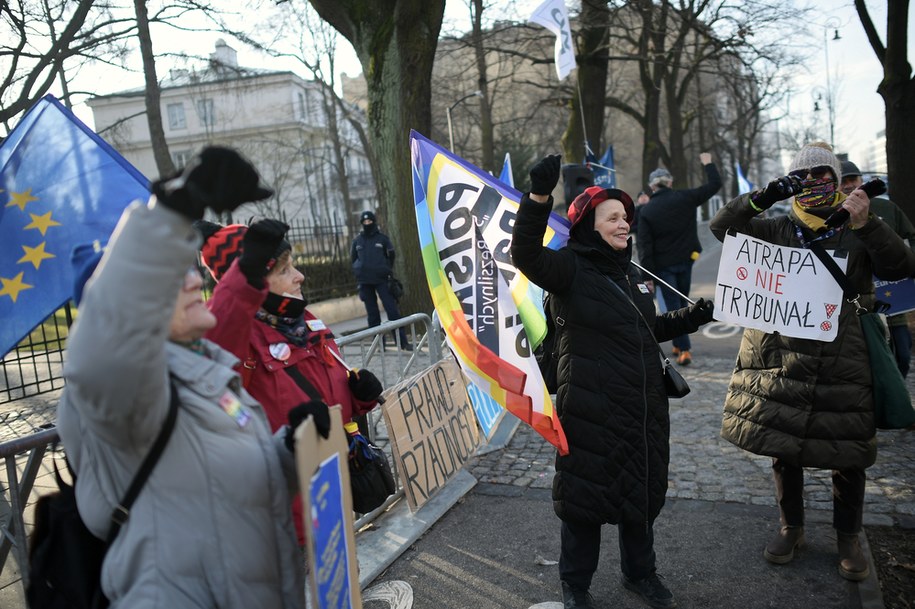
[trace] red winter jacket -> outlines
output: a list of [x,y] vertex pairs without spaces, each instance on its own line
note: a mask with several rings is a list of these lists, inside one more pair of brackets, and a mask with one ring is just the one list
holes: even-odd
[[[206,333],[206,337],[232,353],[242,361],[238,369],[244,380],[245,389],[263,405],[272,429],[276,430],[287,423],[287,413],[292,407],[312,399],[283,368],[295,365],[304,377],[308,379],[328,405],[340,404],[344,423],[371,410],[377,402],[364,402],[356,399],[349,388],[346,369],[326,349],[339,354],[339,349],[328,329],[324,339],[315,346],[299,347],[292,344],[278,331],[266,323],[257,320],[254,315],[266,298],[267,288],[258,289],[250,285],[235,261],[216,287],[208,305],[218,320],[217,326]],[[292,352],[286,363],[270,355],[270,345],[288,344]],[[304,316],[306,320],[316,320],[306,309]]]
[[[266,298],[268,291],[266,287],[259,289],[251,286],[239,268],[236,260],[217,285],[208,305],[218,320],[217,326],[206,333],[205,337],[238,357],[241,362],[237,368],[244,382],[245,389],[262,404],[273,432],[288,423],[288,410],[312,399],[283,368],[294,365],[313,386],[328,405],[340,404],[344,423],[370,411],[377,403],[357,400],[349,388],[346,368],[327,351],[332,350],[339,354],[339,349],[329,330],[324,330],[325,337],[314,346],[300,347],[293,345],[279,332],[269,325],[256,319],[255,314]],[[299,543],[304,544],[302,525],[301,499],[297,496],[292,506]],[[280,343],[287,344],[292,351],[285,363],[270,354],[269,346]],[[305,320],[317,320],[307,309],[304,314]]]

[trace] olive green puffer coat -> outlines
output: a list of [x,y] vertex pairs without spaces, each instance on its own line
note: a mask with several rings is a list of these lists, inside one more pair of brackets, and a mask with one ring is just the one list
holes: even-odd
[[[864,336],[853,305],[842,303],[837,338],[831,342],[795,338],[749,329],[745,330],[725,402],[721,436],[737,446],[756,454],[773,456],[798,466],[835,469],[865,468],[874,463],[876,452],[871,373]],[[902,279],[915,273],[915,253],[881,220],[874,215],[858,230],[847,229],[820,242],[826,251],[841,249],[848,253],[847,277],[861,295],[861,303],[867,307],[874,302],[873,275],[886,280]],[[799,222],[794,214],[770,219],[755,218],[756,213],[748,203],[749,195],[741,195],[722,208],[709,225],[713,232],[722,242],[729,228],[778,245],[801,247],[794,223]]]

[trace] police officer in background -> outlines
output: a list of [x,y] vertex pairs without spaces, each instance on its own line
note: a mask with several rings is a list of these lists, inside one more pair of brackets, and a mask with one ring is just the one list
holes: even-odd
[[[352,266],[359,288],[359,296],[366,308],[369,328],[381,325],[381,316],[378,304],[379,298],[390,322],[401,318],[397,300],[389,289],[389,280],[392,276],[395,256],[394,246],[389,238],[378,229],[376,217],[372,211],[363,211],[360,218],[363,231],[354,240],[351,247]],[[399,345],[402,350],[413,351],[412,344],[408,341],[405,328],[401,327],[398,331]]]
[[[908,325],[908,312],[895,315],[887,315],[887,323],[890,331],[891,345],[900,371],[905,378],[910,368],[910,363],[912,340]],[[908,242],[911,248],[915,242],[915,228],[899,206],[887,198],[883,197],[875,197],[870,200],[870,210],[892,228],[900,237]],[[841,161],[842,177],[840,190],[847,195],[863,184],[862,174],[856,164],[850,161]]]

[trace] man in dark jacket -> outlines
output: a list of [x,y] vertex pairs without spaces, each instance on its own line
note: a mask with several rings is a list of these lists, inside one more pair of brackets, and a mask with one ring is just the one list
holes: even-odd
[[[908,326],[908,313],[887,316],[887,324],[889,328],[891,344],[897,364],[902,375],[906,377],[910,368],[910,364],[912,341]],[[870,200],[870,210],[892,228],[895,233],[908,242],[910,248],[915,238],[915,228],[898,205],[884,197],[877,197]],[[850,161],[841,161],[842,178],[840,188],[844,194],[849,195],[863,184],[862,174],[856,165]]]
[[[684,295],[688,296],[690,291],[692,266],[702,250],[697,233],[696,209],[718,191],[722,185],[720,175],[708,152],[698,155],[707,175],[707,182],[698,188],[678,190],[671,189],[673,178],[667,169],[658,168],[649,175],[649,185],[652,191],[649,202],[640,210],[637,236],[640,264]],[[673,339],[672,351],[680,365],[691,364],[690,339],[686,334]],[[660,287],[666,310],[671,311],[679,309],[689,304],[686,300],[662,283]]]
[[[367,313],[369,328],[381,325],[381,317],[378,302],[379,297],[390,322],[401,318],[397,301],[389,288],[389,280],[392,276],[395,253],[393,245],[389,238],[378,229],[375,213],[368,211],[363,211],[360,220],[363,230],[353,241],[351,249],[352,266],[359,288],[359,297],[364,302]],[[400,349],[412,351],[412,345],[408,342],[405,328],[401,327],[399,331]]]

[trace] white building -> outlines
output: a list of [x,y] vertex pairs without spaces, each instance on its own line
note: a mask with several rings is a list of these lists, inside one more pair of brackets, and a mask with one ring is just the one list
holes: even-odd
[[[355,131],[335,105],[337,130],[330,129],[321,82],[305,80],[289,71],[271,71],[239,67],[235,50],[219,39],[208,66],[202,71],[172,70],[161,83],[161,110],[166,140],[175,166],[180,168],[197,151],[209,143],[237,147],[255,164],[265,181],[277,194],[266,203],[237,210],[235,219],[244,221],[249,215],[260,214],[303,222],[309,225],[343,224],[353,221],[353,215],[366,208],[375,208],[377,198],[369,164]],[[153,178],[159,175],[154,159],[145,108],[144,89],[137,89],[93,98],[87,103],[93,112],[96,130],[147,177]],[[332,136],[337,134],[355,209],[346,210],[339,184],[336,157]]]

